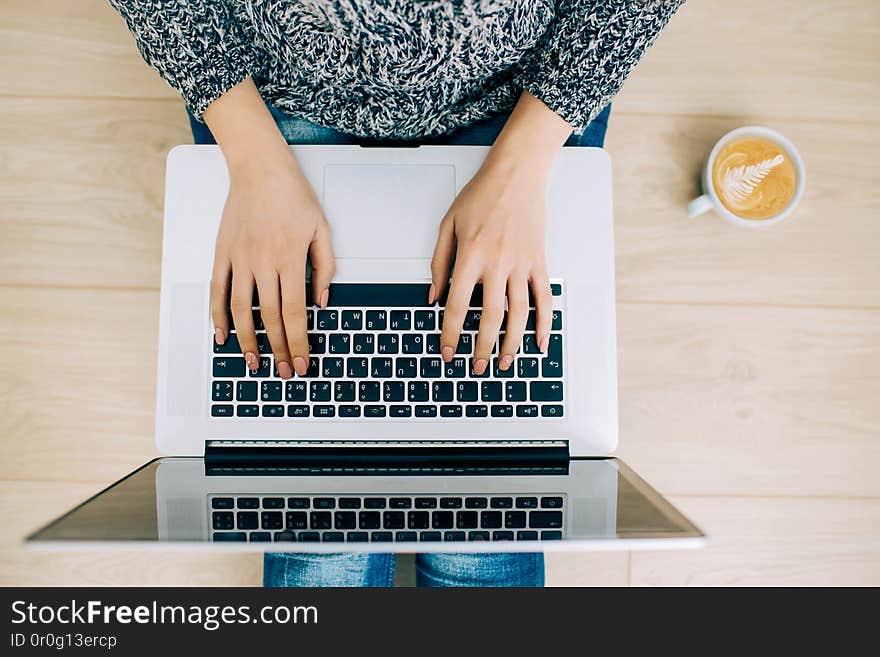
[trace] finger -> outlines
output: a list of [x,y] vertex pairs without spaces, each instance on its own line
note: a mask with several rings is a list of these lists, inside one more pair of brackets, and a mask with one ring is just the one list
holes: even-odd
[[438,237],[431,263],[432,284],[429,293],[428,303],[432,304],[442,296],[448,284],[451,265],[455,245],[454,224],[451,218],[447,217],[440,223]]
[[319,227],[309,248],[310,257],[312,268],[312,293],[314,301],[322,308],[326,308],[329,297],[329,287],[335,272],[335,261],[328,224],[324,221]]
[[233,266],[232,281],[232,289],[230,305],[240,347],[248,367],[253,371],[257,369],[259,364],[258,351],[253,323],[252,306],[254,279],[249,269],[243,266]]
[[475,267],[466,265],[464,261],[460,261],[454,272],[445,309],[441,335],[441,356],[444,362],[451,362],[456,350],[463,322],[468,309],[474,286],[477,281],[478,273]]
[[281,313],[281,307],[278,274],[274,271],[269,271],[257,278],[257,286],[259,295],[261,319],[265,327],[275,360],[275,368],[282,379],[289,379],[292,375],[291,361]]
[[505,371],[511,367],[514,357],[521,346],[529,312],[528,279],[525,275],[510,276],[507,289],[508,305],[508,316],[505,331],[505,338],[500,350],[499,369]]
[[531,277],[531,285],[536,307],[536,340],[542,353],[546,355],[549,342],[550,332],[552,323],[553,303],[552,293],[546,268],[543,264],[537,269],[533,270]]
[[305,258],[301,257],[280,272],[281,278],[281,305],[282,317],[288,346],[288,350],[292,360],[293,369],[297,375],[302,376],[306,374],[309,362],[309,348],[307,334],[305,280]]
[[485,372],[492,354],[504,316],[505,289],[506,281],[502,276],[483,279],[483,305],[474,353],[474,374],[480,376]]
[[226,256],[216,252],[213,269],[210,290],[210,306],[215,335],[215,340],[218,345],[224,344],[229,334],[228,316],[229,302],[228,296],[231,271],[231,264]]

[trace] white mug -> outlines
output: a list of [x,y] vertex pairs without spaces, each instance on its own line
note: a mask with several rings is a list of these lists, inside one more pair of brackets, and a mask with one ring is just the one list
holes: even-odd
[[[735,224],[752,227],[759,226],[767,226],[778,223],[787,217],[797,206],[803,194],[805,181],[805,171],[802,159],[794,145],[781,134],[768,128],[759,126],[746,126],[734,130],[726,134],[715,144],[708,157],[702,172],[702,184],[703,194],[690,202],[687,207],[688,218],[694,218],[710,210],[714,210],[719,215]],[[766,139],[779,144],[791,158],[796,169],[797,179],[794,195],[786,207],[779,214],[764,220],[753,220],[741,218],[727,209],[721,202],[712,183],[712,172],[716,156],[725,145],[734,140],[741,139],[747,137],[756,137]]]

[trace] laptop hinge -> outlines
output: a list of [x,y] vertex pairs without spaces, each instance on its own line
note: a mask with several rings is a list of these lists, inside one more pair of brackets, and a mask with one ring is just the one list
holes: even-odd
[[567,468],[569,460],[568,440],[502,440],[456,441],[443,440],[399,441],[326,440],[310,441],[250,441],[216,440],[206,442],[205,457],[206,467],[216,472],[227,468],[302,470],[406,470],[491,469]]

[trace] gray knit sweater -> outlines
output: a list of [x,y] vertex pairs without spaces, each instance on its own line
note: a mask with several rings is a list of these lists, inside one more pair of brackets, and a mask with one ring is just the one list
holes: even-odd
[[144,58],[182,97],[198,118],[212,101],[250,75],[264,98],[280,109],[313,122],[359,136],[407,138],[441,134],[512,108],[522,91],[527,89],[579,131],[607,104],[683,0],[109,0],[123,16]]

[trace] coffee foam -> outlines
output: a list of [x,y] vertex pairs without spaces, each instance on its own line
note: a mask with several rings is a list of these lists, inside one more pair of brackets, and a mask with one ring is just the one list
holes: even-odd
[[779,144],[770,140],[756,137],[746,137],[731,142],[722,147],[715,159],[712,172],[713,187],[722,204],[732,213],[744,219],[761,220],[770,219],[784,210],[794,196],[797,182],[797,171],[792,158]]

